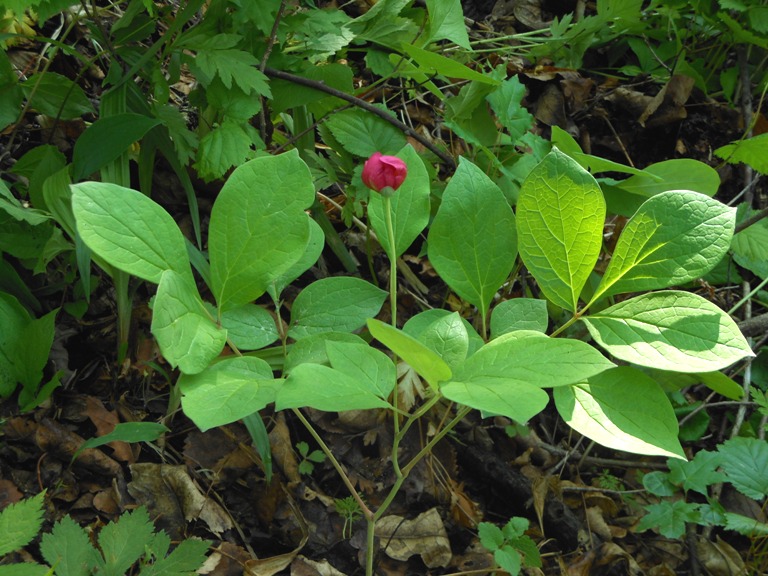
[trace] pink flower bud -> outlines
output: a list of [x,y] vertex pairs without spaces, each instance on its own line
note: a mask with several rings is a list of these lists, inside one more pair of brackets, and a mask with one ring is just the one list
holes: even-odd
[[400,187],[407,175],[407,167],[404,161],[397,157],[383,155],[379,152],[376,152],[367,160],[363,168],[362,175],[362,180],[367,187],[377,192],[390,195]]

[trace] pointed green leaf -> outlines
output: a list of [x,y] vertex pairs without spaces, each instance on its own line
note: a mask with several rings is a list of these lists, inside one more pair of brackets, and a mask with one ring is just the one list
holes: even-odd
[[729,482],[739,491],[749,497],[758,500],[764,499],[768,493],[768,445],[763,439],[739,437],[729,440],[718,447],[723,460],[722,465]]
[[93,105],[79,85],[62,75],[52,72],[45,72],[31,76],[20,85],[25,95],[29,99],[28,106],[33,109],[38,111],[45,115],[63,120],[72,120],[94,112]]
[[205,369],[221,352],[226,342],[227,332],[216,325],[206,311],[195,286],[190,280],[171,270],[167,270],[162,275],[154,301],[151,329],[166,360],[174,367],[178,366],[186,374],[196,374]]
[[381,352],[367,345],[328,341],[326,345],[329,359],[332,367],[349,376],[356,379],[359,383],[364,385],[368,390],[384,400],[393,392],[396,379],[396,373],[395,366],[391,359]]
[[9,505],[0,512],[0,534],[4,535],[0,543],[0,556],[8,554],[24,547],[36,537],[42,525],[43,506],[45,494],[44,491],[33,497]]
[[377,236],[381,245],[391,260],[401,256],[427,225],[430,217],[430,187],[427,172],[422,161],[412,147],[408,145],[396,155],[406,162],[408,170],[407,176],[402,185],[390,199],[396,253],[392,254],[390,248],[390,240],[386,222],[384,197],[379,194],[371,194],[368,209],[371,225]]
[[221,190],[212,210],[209,232],[209,249],[211,265],[212,287],[220,312],[250,302],[264,293],[270,284],[289,270],[304,255],[310,236],[310,227],[305,209],[314,201],[314,188],[309,170],[295,150],[278,156],[259,157],[240,166],[231,175]]
[[471,50],[466,26],[464,20],[463,10],[460,0],[427,0],[427,4],[429,24],[429,29],[428,36],[429,42],[435,42],[443,39],[447,39],[468,50]]
[[367,281],[353,277],[334,277],[320,280],[309,285],[296,297],[291,310],[291,321],[288,335],[297,340],[316,333],[335,331],[353,331],[363,326],[367,319],[377,315],[386,297],[387,293]]
[[499,303],[493,310],[490,323],[492,340],[506,333],[518,330],[533,330],[543,333],[547,331],[549,320],[545,300],[529,298],[516,298]]
[[322,332],[301,339],[291,345],[284,362],[283,371],[286,374],[291,372],[293,368],[303,363],[330,364],[327,352],[327,343],[331,341],[358,344],[362,345],[367,343],[359,335],[342,332]]
[[570,385],[616,366],[593,347],[584,342],[576,340],[551,338],[538,332],[528,331],[518,331],[501,336],[487,344],[465,362],[453,375],[456,380],[470,383],[477,379],[497,379],[533,385],[544,388]]
[[71,576],[89,576],[95,572],[100,559],[99,555],[92,545],[86,532],[68,515],[55,524],[51,532],[43,535],[40,546],[40,550],[43,557],[48,564],[56,567],[56,573]]
[[124,513],[119,519],[104,526],[99,534],[98,541],[104,557],[104,574],[117,576],[128,573],[129,569],[142,555],[151,541],[154,531],[154,527],[145,508],[141,507],[135,510]]
[[534,169],[522,184],[517,206],[517,220],[520,256],[548,299],[559,307],[575,312],[578,306],[579,295],[595,265],[602,245],[602,233],[606,211],[604,198],[595,179],[572,159],[555,148]]
[[541,388],[521,381],[509,380],[500,377],[491,379],[483,378],[476,378],[469,382],[454,380],[443,383],[440,387],[440,392],[448,399],[481,411],[488,415],[502,415],[522,423],[526,422],[545,408],[549,399],[548,394]]
[[157,284],[165,270],[173,270],[183,276],[192,278],[184,237],[172,217],[160,206],[140,192],[109,183],[86,182],[73,185],[72,207],[77,223],[78,232],[87,246],[110,264],[128,273]]
[[768,143],[768,134],[760,134],[760,135],[723,146],[715,150],[715,154],[728,162],[733,164],[740,163],[744,163],[751,167],[762,174],[768,174],[768,161],[765,156],[765,148]]
[[247,304],[225,311],[221,316],[221,325],[227,332],[227,337],[238,350],[258,350],[276,341],[279,337],[275,319],[269,311],[262,307],[254,304]]
[[234,422],[258,411],[274,401],[277,391],[282,383],[282,379],[274,379],[271,369],[265,361],[255,357],[245,356],[225,358],[213,364],[205,370],[195,375],[182,374],[177,383],[182,393],[182,407],[185,414],[203,431]]
[[593,300],[620,293],[645,291],[683,284],[701,276],[713,268],[724,256],[729,248],[735,224],[735,210],[700,193],[684,190],[676,190],[662,193],[652,197],[643,203],[624,229]]
[[582,317],[594,340],[612,355],[622,360],[643,366],[679,372],[708,372],[724,368],[743,358],[753,356],[751,348],[733,320],[722,310],[700,296],[686,292],[669,290],[645,294],[622,302],[593,315]]
[[370,319],[367,323],[369,330],[374,337],[386,346],[406,362],[436,390],[438,383],[450,379],[452,373],[450,368],[446,362],[432,350],[411,336],[396,328],[375,319]]
[[119,441],[132,443],[143,442],[150,442],[156,440],[165,433],[170,431],[167,427],[159,423],[153,422],[124,422],[117,424],[111,432],[98,437],[89,439],[79,447],[76,454],[86,449],[99,447],[114,441]]
[[441,277],[460,297],[475,305],[485,315],[494,295],[510,274],[516,260],[517,248],[515,217],[501,191],[482,170],[462,157],[459,166],[446,188],[437,214],[430,228],[428,247],[430,261]]
[[[408,319],[403,327],[403,331],[421,342],[426,344],[430,347],[432,346],[425,337],[426,334],[435,330],[437,321],[454,314],[448,310],[436,308],[423,311]],[[468,340],[467,352],[465,358],[473,354],[482,347],[485,343],[482,338],[468,321],[462,317],[461,320],[466,332]]]
[[469,348],[468,332],[459,313],[455,312],[437,319],[424,330],[420,337],[421,341],[434,351],[453,369],[464,362],[467,356]]
[[403,42],[400,46],[402,50],[416,62],[422,71],[428,75],[439,74],[451,78],[456,78],[474,81],[479,83],[495,85],[498,84],[498,80],[493,79],[490,75],[480,73],[465,65],[455,59],[420,48],[410,43]]
[[278,392],[275,407],[278,411],[289,408],[311,407],[318,410],[333,411],[358,410],[389,407],[388,403],[380,398],[378,394],[371,391],[366,383],[341,371],[319,364],[300,364],[293,369]]
[[678,426],[674,411],[666,395],[657,383],[641,372],[630,367],[618,367],[589,378],[587,382],[567,387],[561,387],[554,390],[555,403],[559,413],[570,426],[585,436],[605,446],[634,453],[650,455],[660,455],[685,459],[684,453],[678,439]]
[[196,159],[194,167],[200,177],[206,180],[221,179],[231,167],[241,165],[252,154],[252,146],[258,142],[258,136],[250,125],[238,122],[231,118],[227,118],[222,123],[211,130],[201,139],[197,148]]

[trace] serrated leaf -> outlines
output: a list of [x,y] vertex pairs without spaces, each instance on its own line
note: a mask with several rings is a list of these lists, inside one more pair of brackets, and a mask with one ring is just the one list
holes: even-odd
[[389,233],[386,223],[386,205],[381,194],[371,194],[368,207],[368,213],[372,227],[376,234],[382,247],[392,261],[404,253],[428,224],[430,216],[430,190],[429,177],[422,161],[412,147],[408,145],[396,155],[406,163],[408,171],[406,179],[390,199],[392,224],[395,241],[395,254],[391,253]]
[[16,563],[14,564],[10,564],[0,565],[0,576],[51,576],[51,568],[45,565],[30,563]]
[[210,541],[191,539],[185,539],[166,557],[160,557],[153,564],[143,567],[141,572],[142,576],[195,576],[198,572],[206,558],[205,554],[211,544]]
[[[653,471],[644,475],[642,479],[643,486],[647,491],[656,496],[667,497],[674,495],[679,488],[670,482],[668,473],[660,471]],[[675,462],[678,460],[670,460],[668,462]]]
[[662,535],[671,539],[679,539],[685,532],[687,523],[694,523],[699,521],[700,515],[696,504],[688,503],[681,500],[672,501],[667,500],[657,504],[650,505],[645,507],[647,514],[642,518],[635,531],[640,532],[656,527]]
[[79,118],[83,115],[95,112],[92,104],[82,89],[71,80],[59,74],[52,72],[44,72],[30,77],[24,82],[19,85],[29,101],[28,106],[32,109],[40,112],[45,115],[63,120],[71,120]]
[[209,316],[192,281],[171,270],[167,270],[162,275],[154,301],[151,329],[165,358],[174,368],[178,366],[185,374],[196,374],[205,369],[221,352],[226,342],[227,332],[216,324]]
[[545,300],[529,298],[515,298],[510,300],[503,301],[493,308],[490,325],[491,329],[491,338],[495,339],[504,334],[518,330],[532,330],[545,333],[548,327],[549,320]]
[[437,389],[438,383],[450,379],[452,373],[450,368],[446,362],[432,350],[411,336],[396,328],[374,319],[368,319],[367,324],[371,335],[386,346],[406,362],[434,388]]
[[719,453],[722,457],[722,467],[728,480],[739,491],[749,497],[760,501],[768,495],[768,444],[763,439],[738,437],[729,440],[719,446]]
[[234,422],[262,409],[273,401],[283,380],[273,378],[272,370],[265,361],[255,357],[244,356],[225,358],[216,362],[206,369],[195,375],[182,374],[178,381],[178,385],[182,394],[182,407],[185,414],[203,431]]
[[495,294],[510,274],[516,260],[517,248],[515,217],[501,191],[481,169],[462,157],[458,168],[445,189],[440,207],[430,228],[428,239],[428,254],[431,263],[444,281],[462,298],[478,307],[484,318]]
[[127,573],[129,568],[142,556],[153,537],[154,527],[145,508],[141,507],[133,511],[129,511],[122,514],[119,519],[104,526],[99,533],[98,540],[103,556],[103,573],[107,576],[122,576]]
[[768,145],[768,134],[761,134],[751,138],[726,145],[715,150],[716,155],[726,161],[733,164],[738,163],[744,163],[762,174],[768,174],[768,158],[766,158],[765,150]]
[[668,465],[670,470],[669,475],[669,481],[686,491],[693,490],[707,497],[709,486],[727,480],[726,476],[718,470],[722,462],[722,457],[721,453],[700,450],[691,461],[677,460],[669,460]]
[[517,206],[517,224],[520,256],[548,299],[558,306],[574,312],[578,309],[579,295],[594,267],[602,245],[602,233],[606,211],[604,198],[595,179],[572,159],[555,148],[534,169],[522,184]]
[[388,403],[370,390],[366,383],[339,370],[319,364],[300,364],[293,369],[278,392],[275,404],[277,411],[289,408],[311,407],[318,410],[332,411],[359,410],[390,407]]
[[534,118],[521,104],[526,92],[526,88],[520,81],[517,75],[503,81],[499,87],[488,95],[487,99],[499,121],[507,130],[512,141],[515,142],[526,132],[530,129]]
[[333,135],[348,152],[360,157],[367,158],[377,151],[387,155],[394,155],[406,145],[406,139],[401,130],[379,117],[359,109],[342,111],[330,117],[325,123]]
[[45,492],[41,492],[35,496],[9,505],[0,512],[0,534],[4,535],[0,543],[0,556],[11,553],[24,547],[36,537],[42,525],[43,505]]
[[749,345],[733,320],[719,308],[698,295],[680,291],[669,290],[646,294],[621,302],[602,311],[582,318],[595,341],[614,356],[622,360],[643,366],[678,372],[708,372],[724,368],[743,358],[754,356]]
[[68,515],[55,524],[51,532],[43,535],[40,546],[40,550],[43,557],[48,564],[56,567],[56,573],[71,576],[89,576],[93,574],[99,564],[100,556],[91,544],[88,536],[82,528]]
[[669,401],[659,385],[643,373],[630,367],[618,367],[592,377],[587,382],[568,387],[555,389],[555,404],[562,418],[574,429],[591,439],[605,446],[638,454],[661,455],[679,458],[685,457],[677,436],[678,432],[677,418]]
[[269,285],[289,270],[304,255],[310,235],[308,217],[304,211],[314,201],[314,188],[309,170],[295,150],[285,154],[257,158],[238,167],[224,185],[212,209],[209,231],[209,250],[211,266],[212,289],[221,312],[255,300],[264,293]]
[[210,180],[222,177],[231,167],[241,165],[250,154],[254,141],[242,125],[228,118],[219,126],[207,133],[200,141],[197,152],[197,160],[195,164],[195,168],[203,179]]
[[127,151],[133,143],[140,140],[151,129],[161,123],[159,119],[133,113],[124,113],[99,119],[88,127],[85,131],[75,142],[73,153],[72,177],[74,181],[79,181],[92,175]]
[[333,277],[316,281],[301,291],[295,300],[291,309],[291,320],[288,335],[297,340],[310,335],[322,332],[339,331],[353,331],[365,325],[366,320],[377,315],[388,294],[367,281],[353,277]]
[[225,311],[221,316],[221,325],[227,332],[227,337],[238,350],[258,350],[276,341],[279,337],[275,319],[269,311],[262,307],[254,304],[246,304],[242,306]]
[[197,54],[194,63],[209,79],[217,75],[227,88],[231,88],[233,80],[245,93],[254,93],[254,97],[259,95],[270,98],[271,94],[267,77],[258,69],[259,61],[255,56],[245,51],[234,49],[223,49],[219,50],[200,50]]
[[478,536],[483,547],[492,552],[493,551],[501,547],[504,542],[504,535],[499,527],[488,522],[480,522],[477,527]]
[[683,284],[701,276],[713,268],[724,256],[729,248],[735,224],[735,210],[702,194],[685,190],[675,190],[656,195],[644,202],[623,230],[602,280],[596,291],[592,301],[619,293],[645,291]]
[[140,192],[109,183],[87,182],[73,185],[72,206],[80,236],[89,248],[113,266],[148,281],[158,284],[164,271],[170,269],[187,278],[192,278],[184,237],[172,217],[160,206]]

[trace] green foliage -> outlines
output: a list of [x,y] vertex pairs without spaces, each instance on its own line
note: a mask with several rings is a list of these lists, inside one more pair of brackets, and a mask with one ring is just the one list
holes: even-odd
[[[170,540],[164,532],[156,533],[145,508],[139,508],[122,515],[117,521],[109,523],[100,530],[93,544],[87,532],[69,517],[65,516],[53,526],[51,532],[43,534],[40,544],[40,551],[45,561],[52,567],[29,563],[0,566],[0,574],[7,576],[14,574],[54,574],[62,576],[87,576],[96,572],[118,576],[130,572],[134,566],[143,576],[193,576],[202,564],[210,542],[199,540],[184,540],[169,554]],[[42,523],[44,492],[35,497],[10,506],[0,513],[0,527],[4,536],[0,549],[0,554],[7,554],[28,545],[39,533]]]
[[540,554],[533,540],[524,533],[530,524],[526,518],[512,517],[503,528],[487,522],[481,522],[478,526],[478,536],[483,547],[492,552],[497,565],[511,575],[519,575],[522,567],[538,568],[542,566]]
[[301,457],[298,469],[300,474],[305,475],[310,475],[313,473],[315,464],[324,462],[327,456],[320,450],[314,450],[310,451],[309,446],[306,442],[299,442],[295,445]]

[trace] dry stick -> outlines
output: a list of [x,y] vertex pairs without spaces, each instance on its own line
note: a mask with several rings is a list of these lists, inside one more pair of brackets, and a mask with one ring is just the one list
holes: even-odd
[[267,76],[284,80],[318,90],[346,101],[383,119],[413,138],[437,156],[452,169],[456,166],[454,159],[416,131],[396,118],[389,115],[386,111],[371,104],[362,99],[333,88],[322,82],[313,80],[269,67],[265,67],[264,72]]

